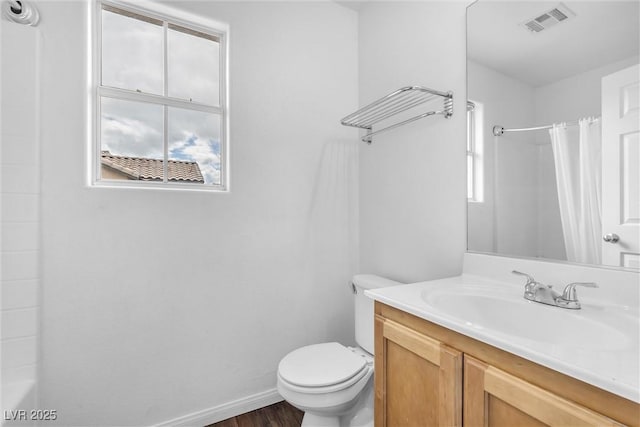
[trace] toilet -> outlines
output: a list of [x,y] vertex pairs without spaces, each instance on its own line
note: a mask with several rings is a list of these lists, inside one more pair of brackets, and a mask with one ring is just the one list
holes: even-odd
[[295,350],[286,355],[278,365],[277,388],[281,396],[289,403],[305,412],[301,427],[372,427],[373,423],[374,317],[373,300],[364,295],[364,290],[398,285],[402,284],[374,275],[355,275],[352,280],[355,308],[355,329],[356,347],[348,347],[336,342],[323,343],[306,346]]

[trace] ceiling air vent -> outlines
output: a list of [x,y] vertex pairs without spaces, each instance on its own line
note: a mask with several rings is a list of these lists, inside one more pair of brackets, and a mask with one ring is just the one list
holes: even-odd
[[534,33],[538,33],[559,23],[563,22],[576,15],[571,10],[562,3],[559,3],[558,6],[522,23],[521,26]]

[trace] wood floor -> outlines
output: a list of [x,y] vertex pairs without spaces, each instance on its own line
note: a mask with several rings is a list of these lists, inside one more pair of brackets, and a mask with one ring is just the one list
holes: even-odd
[[304,413],[298,409],[284,401],[250,412],[207,426],[205,427],[300,427]]

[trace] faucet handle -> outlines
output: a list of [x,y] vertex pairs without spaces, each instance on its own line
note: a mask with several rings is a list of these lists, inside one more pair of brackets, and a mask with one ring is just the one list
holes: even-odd
[[515,270],[514,271],[513,269],[512,274],[520,275],[523,276],[527,278],[527,284],[534,283],[536,282],[534,278],[528,274]]
[[580,286],[592,288],[598,288],[599,286],[594,282],[574,282],[567,285],[566,286],[563,291],[562,298],[567,301],[578,301],[577,297],[576,286]]
[[543,287],[545,286],[537,281],[530,275],[513,269],[512,274],[520,275],[526,277],[527,281],[524,286],[524,298],[534,300],[535,298],[535,293],[538,287]]

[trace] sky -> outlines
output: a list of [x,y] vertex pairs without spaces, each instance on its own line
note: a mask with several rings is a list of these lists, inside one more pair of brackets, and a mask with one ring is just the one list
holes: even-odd
[[[102,57],[102,85],[159,95],[163,95],[165,78],[163,68],[163,30],[162,26],[103,10]],[[159,159],[163,158],[163,136],[164,106],[155,104],[101,97],[101,149],[110,151],[114,155],[132,156]],[[219,43],[169,28],[167,33],[168,67],[167,83],[169,96],[219,107]],[[217,114],[168,106],[168,147],[169,159],[198,162],[206,184],[219,184],[221,159],[221,117]]]

